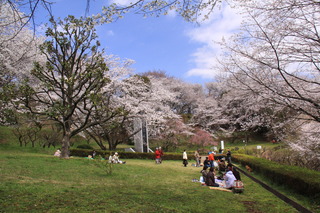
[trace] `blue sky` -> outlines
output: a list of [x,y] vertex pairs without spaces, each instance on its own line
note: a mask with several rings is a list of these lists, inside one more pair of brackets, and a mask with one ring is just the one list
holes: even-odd
[[[136,73],[158,70],[165,71],[168,75],[176,77],[188,82],[201,84],[212,81],[216,73],[213,68],[216,55],[220,55],[220,47],[214,42],[221,41],[222,37],[226,39],[240,26],[241,18],[229,7],[225,6],[220,9],[217,9],[209,19],[199,25],[185,22],[182,18],[173,13],[167,16],[142,18],[144,16],[137,14],[126,14],[123,19],[120,19],[113,23],[97,27],[100,42],[105,49],[107,54],[111,54],[116,55],[123,59],[127,58],[135,61],[133,67]],[[53,12],[56,17],[64,17],[68,15],[80,16],[85,14],[86,0],[56,0],[52,7]],[[89,14],[100,12],[104,1],[91,1]],[[39,23],[45,19],[45,13],[39,12],[36,17]]]

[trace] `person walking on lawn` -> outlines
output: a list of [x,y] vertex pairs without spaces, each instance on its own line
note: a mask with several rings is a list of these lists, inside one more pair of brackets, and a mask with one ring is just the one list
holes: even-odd
[[184,150],[183,155],[183,163],[184,167],[186,167],[188,163],[188,157],[186,151],[187,150]]

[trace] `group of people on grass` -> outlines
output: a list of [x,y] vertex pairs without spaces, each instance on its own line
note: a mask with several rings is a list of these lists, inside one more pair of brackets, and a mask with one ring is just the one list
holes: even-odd
[[[215,152],[211,151],[213,152],[209,152],[208,155],[204,161],[203,165],[207,165],[207,167],[217,167],[218,165],[218,164],[215,160],[215,156],[214,158]],[[196,163],[194,166],[198,167],[202,166],[201,163],[201,157],[199,153],[199,150],[196,150],[194,154],[195,159]],[[185,151],[184,149],[182,158],[183,162],[182,162],[185,167],[188,165],[188,156],[186,150]],[[231,160],[231,153],[229,150],[230,154],[230,162]]]
[[[241,181],[240,173],[238,172],[234,166],[230,163],[226,167],[225,171],[220,171],[219,168],[215,167],[208,167],[204,165],[202,170],[200,172],[202,176],[200,177],[200,181],[203,185],[215,187],[221,187],[229,189],[232,189],[236,180]],[[209,168],[209,172],[208,169],[208,168]]]
[[229,149],[226,155],[227,162],[227,166],[224,157],[218,157],[216,161],[214,156],[215,152],[210,152],[206,158],[203,163],[203,168],[200,172],[201,174],[200,181],[203,185],[215,187],[221,187],[229,189],[233,189],[235,181],[241,181],[240,173],[236,169],[231,162],[231,153]]

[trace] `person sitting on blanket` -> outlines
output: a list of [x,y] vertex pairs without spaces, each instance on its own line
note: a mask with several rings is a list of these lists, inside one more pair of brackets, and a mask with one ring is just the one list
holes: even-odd
[[233,165],[232,167],[232,171],[236,179],[237,180],[241,181],[241,179],[239,171],[237,171],[237,170]]
[[117,151],[113,156],[113,161],[112,159],[113,163],[123,164],[127,163],[125,161],[121,161],[119,158]]
[[227,168],[232,170],[233,175],[235,176],[236,180],[240,180],[241,182],[241,179],[240,174],[237,170],[233,165],[232,163],[228,163]]
[[219,184],[215,183],[215,180],[214,167],[210,167],[210,169],[207,175],[206,181],[206,185],[208,186],[219,187]]
[[232,164],[228,164],[227,169],[227,171],[225,175],[224,174],[225,185],[227,186],[224,186],[228,189],[232,189],[234,182],[236,179],[236,178],[233,173],[232,170]]
[[225,172],[226,168],[226,164],[225,164],[224,160],[220,159],[218,162],[219,171],[224,172]]
[[108,159],[108,163],[114,163],[113,160],[113,154],[111,153]]
[[210,162],[207,156],[206,159],[204,161],[203,165],[209,167],[210,167]]
[[54,154],[54,156],[59,157],[61,156],[61,152],[60,148],[58,149],[57,150]]
[[205,165],[204,165],[202,170],[199,172],[203,175],[200,177],[200,182],[203,183],[207,182],[206,181],[207,175],[208,173],[207,168],[209,168]]

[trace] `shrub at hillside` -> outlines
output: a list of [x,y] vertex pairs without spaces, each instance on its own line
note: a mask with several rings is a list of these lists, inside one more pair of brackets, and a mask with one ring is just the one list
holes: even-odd
[[252,156],[244,155],[233,155],[233,161],[241,163],[243,166],[247,165],[251,167],[255,171],[267,177],[272,181],[279,184],[289,186],[293,190],[301,194],[309,196],[314,199],[315,199],[315,203],[316,202],[320,203],[320,200],[315,198],[320,198],[320,173],[318,172],[294,166],[281,165],[281,164],[264,159],[258,158]]
[[80,144],[82,145],[78,145],[77,148],[80,149],[88,149],[93,150],[93,147],[87,144]]
[[[132,152],[127,152],[117,151],[120,157],[120,158],[127,159],[155,159],[155,157],[154,153],[150,153]],[[78,149],[71,149],[70,151],[70,155],[72,156],[83,157],[87,157],[88,155],[92,155],[92,150],[94,149],[82,149],[76,148]],[[182,154],[178,153],[165,153],[165,155],[163,157],[164,160],[182,160]],[[107,158],[112,154],[114,154],[114,152],[98,150],[94,150],[96,151],[96,155],[100,155],[103,157]],[[194,160],[194,158],[193,154],[188,153],[188,159],[190,160]]]

